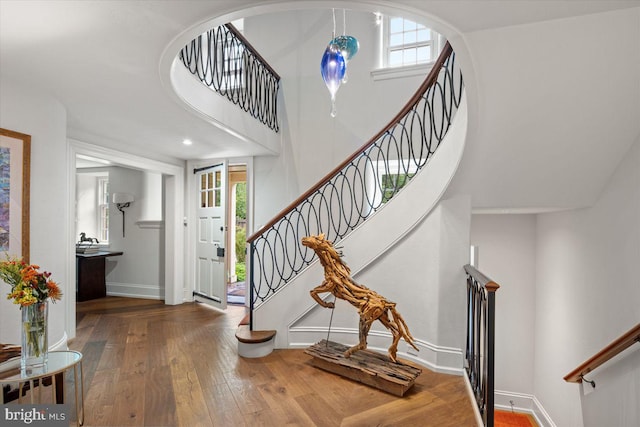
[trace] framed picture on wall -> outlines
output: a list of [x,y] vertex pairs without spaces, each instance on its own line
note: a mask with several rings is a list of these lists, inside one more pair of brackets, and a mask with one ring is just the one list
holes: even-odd
[[29,262],[29,233],[30,227],[29,223],[30,213],[30,170],[31,136],[26,134],[0,128],[0,254],[3,258],[7,255],[23,258],[25,262]]

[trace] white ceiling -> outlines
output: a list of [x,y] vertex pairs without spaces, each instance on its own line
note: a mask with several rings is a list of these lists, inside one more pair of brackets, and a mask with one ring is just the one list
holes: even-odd
[[[234,147],[234,138],[189,112],[169,95],[161,80],[160,62],[164,51],[177,37],[205,22],[223,16],[229,20],[248,14],[266,13],[286,8],[355,7],[372,11],[379,3],[384,9],[397,8],[406,16],[420,10],[456,30],[461,38],[473,42],[495,29],[638,6],[640,0],[614,1],[593,1],[447,0],[398,0],[393,3],[377,1],[287,1],[227,0],[205,1],[14,1],[0,0],[0,74],[39,88],[61,102],[68,111],[68,137],[166,161],[209,158]],[[500,136],[505,141],[485,141],[484,147],[502,151],[519,129],[508,127],[484,138]],[[482,105],[483,113],[491,117],[502,115],[501,120],[511,123],[509,106],[500,105]],[[480,77],[491,64],[479,60],[474,65]],[[195,143],[187,148],[180,142],[186,137]],[[472,154],[481,158],[490,157],[486,152]],[[489,78],[487,83],[499,85],[499,81]]]

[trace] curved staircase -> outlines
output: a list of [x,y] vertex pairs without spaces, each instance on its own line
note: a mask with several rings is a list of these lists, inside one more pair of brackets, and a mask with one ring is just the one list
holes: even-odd
[[[249,246],[249,331],[276,330],[275,348],[303,346],[310,342],[315,342],[321,333],[326,334],[327,328],[314,323],[316,307],[308,299],[309,288],[316,285],[321,273],[314,271],[314,255],[299,242],[303,236],[323,233],[330,240],[349,249],[349,264],[354,274],[361,274],[405,238],[436,206],[444,193],[461,159],[466,137],[466,106],[462,76],[451,46],[447,43],[426,79],[401,111],[379,132],[314,186],[308,190],[254,234],[246,239]],[[358,332],[341,326],[337,330],[349,339]],[[424,342],[436,359],[441,347]],[[437,233],[443,233],[449,222],[437,222]],[[439,267],[434,267],[434,277],[429,277],[429,282],[438,283]],[[454,366],[459,362],[457,346]],[[385,177],[398,177],[387,181]]]
[[[273,325],[273,318],[281,318],[285,312],[289,316],[304,317],[310,308],[289,307],[301,299],[296,295],[289,295],[292,291],[290,284],[301,279],[302,274],[314,263],[313,255],[300,246],[300,238],[306,235],[323,233],[334,242],[349,242],[359,258],[357,271],[365,269],[392,247],[431,211],[441,196],[458,164],[464,143],[442,150],[437,150],[450,129],[457,111],[465,106],[463,98],[464,83],[451,46],[447,43],[425,80],[405,106],[384,128],[319,182],[249,238],[249,313],[238,326],[235,336],[238,341],[238,355],[247,358],[265,357],[276,347],[289,347],[288,333],[275,334],[293,326],[296,319],[286,319]],[[403,211],[414,211],[417,215],[402,216],[409,227],[400,227],[394,219],[395,230],[387,229],[388,222],[383,219],[371,221],[392,198]],[[420,181],[418,172],[423,169],[431,169],[428,174],[431,182],[426,191],[413,197],[401,196],[401,189],[412,180]],[[184,72],[198,73],[198,67],[191,67],[203,53],[193,43],[183,50],[181,58],[185,66]],[[385,239],[378,239],[377,245],[371,245],[361,226],[366,221],[371,224],[383,222],[377,231]],[[444,158],[449,166],[444,174],[438,164]],[[459,132],[463,142],[466,129],[466,121]],[[301,293],[309,286],[295,286]],[[436,162],[434,158],[436,150],[441,151]],[[235,33],[231,27],[228,38]],[[386,177],[397,177],[389,182]],[[270,304],[263,303],[274,297]]]

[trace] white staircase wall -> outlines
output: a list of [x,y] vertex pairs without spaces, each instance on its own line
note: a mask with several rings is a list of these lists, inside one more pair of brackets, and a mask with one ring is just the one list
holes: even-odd
[[[464,339],[464,312],[465,285],[462,267],[468,260],[470,213],[470,200],[464,197],[440,201],[459,164],[463,152],[467,127],[466,102],[464,98],[452,125],[445,139],[427,167],[421,172],[389,203],[339,243],[355,280],[372,289],[398,304],[397,308],[406,321],[421,350],[419,354],[410,354],[403,343],[399,347],[399,356],[414,359],[439,371],[460,372],[462,365],[462,347]],[[276,348],[305,347],[327,337],[331,312],[319,306],[310,298],[309,291],[321,283],[323,276],[322,266],[315,262],[254,311],[254,330],[277,329]],[[358,341],[358,319],[355,309],[343,301],[339,301],[334,312],[330,336],[331,340],[352,344]],[[369,335],[369,347],[385,351],[391,343],[391,336],[382,325],[375,324]]]
[[222,144],[218,141],[208,141],[212,147],[211,157],[221,158],[226,157],[245,156],[249,153],[256,156],[265,155],[279,155],[281,146],[281,132],[277,133],[226,98],[206,86],[181,63],[176,59],[172,65],[171,72],[171,83],[174,94],[184,102],[185,108],[195,112],[206,121],[227,132],[229,139],[234,141],[234,148],[221,150]]

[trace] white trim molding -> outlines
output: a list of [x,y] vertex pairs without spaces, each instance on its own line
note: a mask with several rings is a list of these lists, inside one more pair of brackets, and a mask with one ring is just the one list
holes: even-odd
[[496,409],[530,414],[534,417],[538,425],[542,427],[556,427],[556,425],[550,417],[538,399],[533,395],[499,390],[495,390],[494,397],[495,397],[494,404]]
[[164,287],[153,286],[142,284],[109,282],[106,284],[107,296],[113,296],[148,299],[162,300],[164,299],[165,291]]
[[381,68],[372,70],[370,73],[373,80],[375,81],[418,76],[426,76],[431,70],[435,61],[430,61],[432,62],[422,64],[398,67]]
[[164,228],[164,221],[162,220],[139,220],[135,222],[137,226],[142,229],[160,229]]

